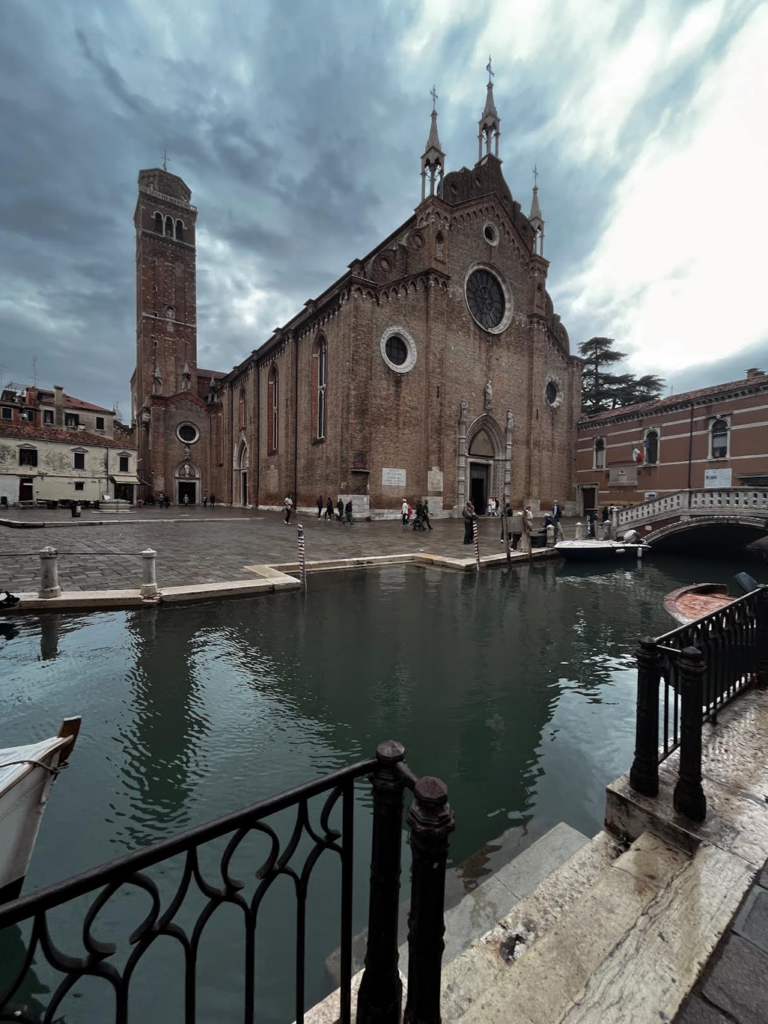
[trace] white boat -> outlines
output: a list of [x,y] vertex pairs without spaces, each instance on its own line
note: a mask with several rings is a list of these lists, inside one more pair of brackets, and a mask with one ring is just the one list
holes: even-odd
[[599,560],[612,560],[621,555],[628,554],[636,557],[639,551],[650,550],[649,545],[638,543],[627,543],[618,541],[585,539],[586,540],[571,540],[558,542],[555,546],[555,550],[568,560],[578,561]]
[[43,814],[52,784],[75,745],[81,722],[80,716],[64,719],[57,736],[31,744],[0,749],[0,904],[19,897],[33,851]]

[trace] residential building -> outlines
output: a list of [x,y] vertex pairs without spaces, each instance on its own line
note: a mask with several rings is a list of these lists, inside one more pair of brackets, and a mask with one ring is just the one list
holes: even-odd
[[32,387],[6,384],[0,393],[0,504],[10,505],[18,502],[100,500],[105,494],[134,502],[136,497],[138,458],[133,435],[113,419],[115,412],[65,394],[63,387],[55,386],[53,391]]
[[768,374],[756,368],[750,368],[743,379],[617,409],[583,419],[578,426],[576,483],[579,514],[609,504],[628,505],[684,489],[768,486]]

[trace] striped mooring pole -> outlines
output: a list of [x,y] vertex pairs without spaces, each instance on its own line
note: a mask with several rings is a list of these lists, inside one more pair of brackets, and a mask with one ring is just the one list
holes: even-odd
[[477,519],[474,519],[472,524],[473,530],[473,538],[476,563],[476,571],[479,573],[480,569],[479,536],[478,535],[478,523]]
[[304,526],[297,523],[298,539],[298,549],[300,573],[300,579],[303,590],[306,590],[306,568]]

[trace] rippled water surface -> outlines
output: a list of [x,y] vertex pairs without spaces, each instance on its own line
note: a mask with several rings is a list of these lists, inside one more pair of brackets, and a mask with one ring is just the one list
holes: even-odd
[[[451,858],[456,864],[514,825],[527,843],[561,820],[590,835],[601,827],[605,784],[629,767],[633,745],[635,682],[632,655],[638,637],[674,627],[660,604],[664,593],[689,581],[726,581],[745,564],[657,557],[639,567],[630,562],[604,570],[551,562],[510,572],[488,571],[478,577],[396,566],[366,573],[311,576],[309,593],[131,612],[0,620],[1,747],[54,734],[62,716],[82,714],[83,726],[71,766],[54,787],[26,884],[26,892],[370,755],[383,738],[403,741],[414,771],[444,778],[457,819]],[[278,881],[259,914],[257,1001],[262,1021],[291,1022],[296,905],[288,879]],[[205,932],[200,951],[199,1020],[236,1021],[242,998],[242,924],[235,908],[218,909]],[[323,855],[308,904],[307,1006],[329,987],[323,961],[338,945],[338,868]],[[144,959],[135,976],[135,1018],[145,1023],[181,1021],[182,959],[169,939],[164,939]],[[101,914],[96,937],[118,941],[129,934],[150,907],[141,894],[120,890]],[[369,792],[363,783],[356,790],[355,930],[366,925]],[[81,982],[67,997],[57,1018],[72,1023],[109,1019],[110,994],[104,983]],[[256,839],[236,856],[232,874],[248,880],[267,848]],[[31,1006],[53,980],[42,964],[24,994]],[[61,942],[78,953],[74,911],[58,924]],[[181,866],[173,861],[158,876],[164,894],[180,879]],[[201,860],[215,882],[217,850],[207,850]],[[204,904],[201,898],[185,909],[187,924]],[[275,826],[283,837],[293,821],[284,814]],[[5,947],[12,957],[20,947],[18,930]],[[750,571],[766,580],[765,565]]]

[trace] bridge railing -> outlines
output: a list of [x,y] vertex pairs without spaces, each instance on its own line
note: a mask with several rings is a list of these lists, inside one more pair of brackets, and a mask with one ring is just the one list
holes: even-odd
[[704,488],[679,491],[623,509],[618,513],[618,527],[624,527],[639,524],[648,520],[668,514],[694,512],[730,511],[757,512],[768,511],[768,488],[739,488],[715,489]]
[[[405,1020],[439,1022],[445,873],[453,817],[444,783],[433,777],[417,778],[405,762],[404,747],[392,740],[378,746],[376,756],[166,839],[0,907],[0,950],[15,953],[0,960],[0,1020],[31,1022],[68,1019],[67,996],[85,978],[92,978],[104,1001],[99,1024],[128,1022],[153,964],[157,986],[179,993],[173,1017],[191,1024],[210,1018],[197,1008],[203,954],[210,955],[221,933],[207,927],[222,906],[239,915],[240,927],[230,924],[229,936],[241,936],[234,960],[242,965],[242,1010],[226,1018],[251,1024],[265,1015],[255,1012],[260,908],[275,882],[294,895],[284,912],[295,919],[294,994],[296,1024],[304,1022],[308,890],[315,866],[321,858],[338,858],[340,869],[339,905],[325,923],[340,930],[340,1024],[351,1024],[354,805],[356,783],[368,782],[373,793],[367,953],[357,1001],[356,1024],[397,1024],[401,1019],[402,986],[398,969],[398,927],[403,817],[405,790],[413,792],[406,819],[412,847],[408,983]],[[124,926],[127,918],[135,928],[128,938],[118,942],[118,919]],[[258,863],[250,846],[260,838],[267,851]],[[245,866],[254,882],[240,881],[233,872]],[[173,961],[164,951],[175,948]],[[169,963],[179,969],[175,979]]]
[[701,782],[702,728],[706,721],[717,724],[718,711],[754,683],[768,686],[768,587],[761,587],[708,615],[659,637],[642,639],[637,653],[638,683],[635,756],[630,774],[630,786],[646,796],[657,796],[659,788],[659,765],[679,749],[679,775],[674,794],[674,808],[694,820],[703,820],[706,815],[706,802]]

